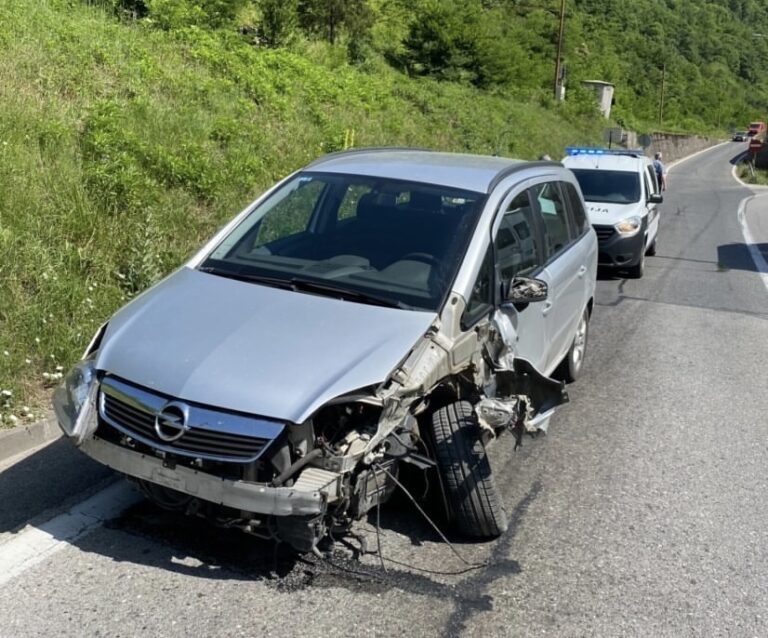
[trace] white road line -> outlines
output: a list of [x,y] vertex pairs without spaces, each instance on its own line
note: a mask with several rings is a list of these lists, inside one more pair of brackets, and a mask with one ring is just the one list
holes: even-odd
[[68,546],[75,540],[110,519],[114,518],[131,505],[141,500],[142,496],[126,482],[121,480],[75,506],[68,511],[36,527],[28,527],[14,535],[0,546],[0,586],[4,584]]
[[749,203],[759,196],[759,191],[765,189],[765,186],[750,184],[744,182],[737,176],[736,171],[737,165],[734,166],[731,172],[733,178],[741,185],[752,190],[755,194],[742,199],[737,212],[737,216],[745,242],[758,273],[768,291],[768,263],[759,249],[749,227],[746,217],[746,210]]
[[726,141],[727,142],[722,142],[693,153],[668,164],[666,168],[669,170],[689,160],[702,154],[730,143]]
[[737,215],[745,242],[758,272],[758,273],[768,291],[768,264],[761,252],[757,247],[757,243],[752,235],[751,231],[746,220],[746,211],[748,203],[759,195],[753,195],[743,199],[740,203]]
[[733,178],[742,186],[747,188],[751,188],[756,185],[751,185],[743,181],[737,174],[737,170],[741,161],[746,157],[748,152],[745,151],[737,158],[732,167],[731,173]]

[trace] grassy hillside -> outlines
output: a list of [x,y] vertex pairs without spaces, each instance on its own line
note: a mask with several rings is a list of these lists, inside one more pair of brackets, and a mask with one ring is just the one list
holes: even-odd
[[193,25],[166,31],[147,21],[121,21],[104,9],[66,0],[6,0],[0,4],[0,376],[0,421],[7,426],[39,415],[47,405],[46,390],[78,356],[99,324],[124,302],[180,263],[199,243],[273,181],[323,153],[351,145],[408,145],[530,158],[544,152],[559,153],[566,144],[598,140],[602,125],[582,103],[559,108],[485,92],[471,86],[426,78],[412,79],[381,64],[368,72],[351,66],[333,48],[307,43],[293,52],[255,47],[233,30],[210,31]]

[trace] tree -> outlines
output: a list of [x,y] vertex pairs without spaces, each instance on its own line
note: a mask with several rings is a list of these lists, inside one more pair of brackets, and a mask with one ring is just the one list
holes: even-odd
[[307,33],[321,36],[331,44],[335,44],[343,28],[354,37],[360,37],[370,30],[372,19],[372,14],[365,0],[298,0],[298,16],[300,25]]
[[262,15],[260,31],[268,46],[277,47],[287,44],[293,36],[298,23],[298,16],[297,12],[298,4],[297,0],[261,0],[259,4]]

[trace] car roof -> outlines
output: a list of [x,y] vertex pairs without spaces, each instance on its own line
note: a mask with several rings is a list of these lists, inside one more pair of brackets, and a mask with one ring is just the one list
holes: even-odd
[[416,149],[385,148],[381,149],[358,149],[327,155],[308,165],[304,170],[380,177],[447,186],[475,192],[489,192],[501,178],[517,170],[537,165],[558,166],[552,162],[534,162],[491,156],[441,152]]
[[590,155],[589,154],[568,156],[563,159],[563,164],[568,168],[576,168],[600,170],[635,171],[642,168],[650,162],[649,158],[645,156],[610,154],[598,154]]

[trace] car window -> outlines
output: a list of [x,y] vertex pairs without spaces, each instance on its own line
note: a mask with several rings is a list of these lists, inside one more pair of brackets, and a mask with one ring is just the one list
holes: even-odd
[[650,197],[650,195],[654,193],[654,187],[653,183],[650,178],[646,171],[644,174],[644,179],[645,201]]
[[652,165],[648,165],[646,169],[647,182],[649,186],[649,194],[658,193],[659,191],[659,187],[657,181],[657,177],[654,169]]
[[587,229],[589,225],[582,200],[573,184],[566,182],[561,182],[561,187],[565,193],[571,215],[572,223],[572,238],[575,239],[581,236]]
[[543,264],[543,254],[540,237],[535,220],[535,212],[533,208],[529,191],[523,191],[514,198],[504,212],[494,243],[496,254],[496,259],[502,281],[508,281],[517,275],[527,275]]
[[570,241],[570,233],[568,217],[561,192],[556,182],[547,182],[533,187],[543,223],[542,228],[544,236],[544,247],[548,258],[566,247]]
[[361,198],[365,195],[371,192],[372,188],[370,184],[350,184],[343,197],[337,212],[337,220],[349,219],[355,217],[357,213],[357,208]]
[[474,285],[464,313],[461,320],[461,325],[463,329],[467,329],[490,311],[494,304],[493,283],[494,270],[493,251],[489,248],[486,254]]
[[254,248],[262,246],[276,240],[301,233],[307,229],[313,212],[325,186],[322,182],[314,181],[299,181],[294,189],[274,205],[270,211],[260,221],[258,231],[252,245]]

